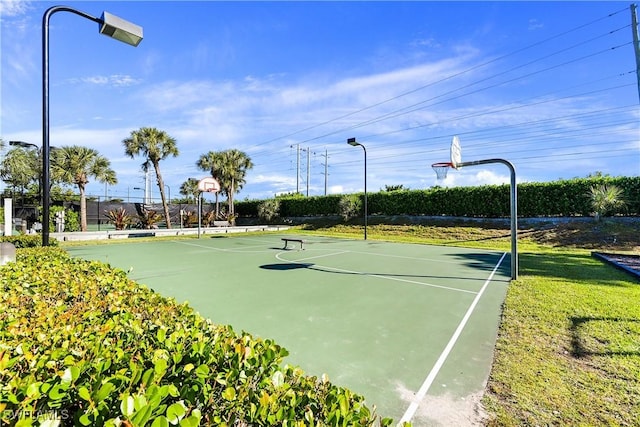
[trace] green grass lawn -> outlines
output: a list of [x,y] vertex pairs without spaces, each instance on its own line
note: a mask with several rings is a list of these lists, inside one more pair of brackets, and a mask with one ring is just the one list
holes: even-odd
[[[520,278],[509,285],[492,370],[483,402],[488,418],[487,424],[498,426],[544,425],[640,425],[640,292],[640,282],[592,257],[589,250],[598,249],[636,251],[640,244],[637,228],[632,225],[627,229],[605,224],[570,227],[564,226],[541,233],[531,230],[524,230],[519,238]],[[509,248],[508,230],[484,229],[478,226],[456,226],[444,227],[375,225],[368,228],[368,239],[396,240],[409,242],[467,246],[505,250]],[[300,232],[356,238],[362,238],[362,227],[335,226],[315,230],[305,229]],[[621,247],[610,247],[608,236],[614,232],[625,239]]]

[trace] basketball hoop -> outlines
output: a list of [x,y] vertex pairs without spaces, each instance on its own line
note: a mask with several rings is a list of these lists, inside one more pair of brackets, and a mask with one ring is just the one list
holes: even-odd
[[199,191],[204,192],[209,192],[216,193],[220,191],[221,187],[218,181],[215,179],[211,177],[207,177],[202,179],[198,182],[198,187]]
[[440,163],[436,163],[432,164],[432,169],[436,172],[437,178],[438,180],[442,180],[446,179],[447,175],[449,169],[453,167],[453,164],[450,162],[438,162]]

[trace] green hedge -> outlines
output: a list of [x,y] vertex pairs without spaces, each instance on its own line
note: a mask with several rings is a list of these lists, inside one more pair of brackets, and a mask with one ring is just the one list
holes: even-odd
[[[385,191],[368,194],[368,212],[372,215],[412,215],[478,217],[496,218],[510,216],[510,185],[487,185],[485,186],[445,188],[436,187],[429,190]],[[518,215],[524,217],[570,216],[589,216],[592,212],[588,194],[591,187],[601,184],[618,185],[623,191],[627,207],[616,212],[617,214],[640,215],[640,177],[603,177],[566,180],[543,183],[518,183]],[[339,215],[339,201],[342,195],[330,195],[304,198],[281,198],[280,216],[312,216]],[[253,213],[252,202],[238,202],[235,210],[242,216],[257,216]]]
[[[17,262],[0,267],[0,425],[47,425],[44,420],[54,418],[62,421],[62,425],[108,426],[123,425],[147,426],[246,425],[319,425],[372,425],[376,417],[359,396],[319,378],[306,376],[297,368],[280,365],[287,351],[272,341],[234,332],[231,327],[215,325],[198,315],[190,306],[165,298],[127,278],[125,273],[101,263],[71,258],[59,248],[19,249]],[[392,420],[384,419],[379,424],[390,425]]]
[[[18,235],[16,236],[0,236],[0,242],[8,242],[13,244],[17,248],[25,248],[42,247],[42,235]],[[59,244],[55,238],[49,238],[49,246],[56,246]]]

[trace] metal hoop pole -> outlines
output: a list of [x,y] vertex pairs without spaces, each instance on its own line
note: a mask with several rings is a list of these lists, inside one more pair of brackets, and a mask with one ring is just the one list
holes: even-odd
[[511,232],[511,278],[515,281],[518,277],[519,264],[518,262],[517,239],[517,195],[516,174],[514,165],[509,161],[502,159],[489,159],[485,160],[463,162],[456,165],[459,167],[471,166],[495,163],[500,163],[506,165],[510,171],[510,186],[511,192],[510,196]]

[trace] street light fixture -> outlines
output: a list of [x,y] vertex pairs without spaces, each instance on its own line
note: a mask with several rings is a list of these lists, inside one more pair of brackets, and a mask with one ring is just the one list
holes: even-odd
[[357,142],[355,138],[349,138],[347,141],[348,144],[352,146],[361,146],[364,151],[364,240],[367,240],[367,221],[368,217],[367,206],[367,154],[365,146],[362,144]]
[[18,146],[24,148],[32,148],[39,149],[41,148],[37,145],[32,143],[30,143],[23,141],[9,141],[9,144],[13,146]]
[[43,193],[42,197],[43,215],[42,246],[49,246],[49,237],[50,183],[50,157],[49,100],[49,22],[52,15],[57,12],[70,12],[99,24],[99,32],[103,34],[136,47],[143,39],[143,31],[141,27],[106,12],[99,18],[67,6],[55,6],[48,9],[43,15],[42,32],[42,68],[43,78],[42,82],[43,134],[42,154],[43,158],[43,170],[42,174],[43,184]]

